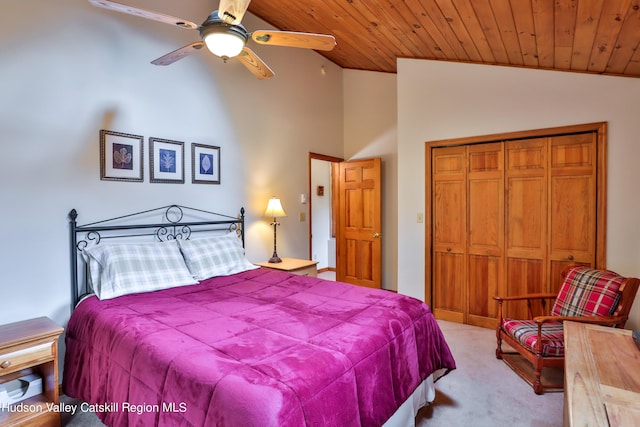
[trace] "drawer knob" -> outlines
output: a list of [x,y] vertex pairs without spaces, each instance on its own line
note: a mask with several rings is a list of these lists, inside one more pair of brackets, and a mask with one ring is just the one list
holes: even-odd
[[4,369],[9,367],[10,365],[11,367],[11,361],[7,360],[6,360],[1,363],[0,364],[0,368]]
[[568,258],[569,261],[572,261],[574,259],[573,255],[569,255]]

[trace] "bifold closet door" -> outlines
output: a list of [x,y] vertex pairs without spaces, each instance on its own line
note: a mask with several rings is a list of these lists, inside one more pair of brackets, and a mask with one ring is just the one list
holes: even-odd
[[503,288],[504,226],[504,143],[473,144],[467,148],[467,213],[467,275],[466,282],[468,290],[467,323],[478,326],[494,327],[497,316],[497,308],[493,296],[500,294]]
[[[548,201],[547,190],[548,185],[547,166],[547,138],[539,138],[519,141],[510,141],[506,143],[506,164],[505,168],[506,196],[505,222],[506,226],[506,288],[503,295],[510,296],[544,292],[547,274],[546,269]],[[513,302],[506,305],[507,316],[514,318],[528,318],[526,302]],[[540,305],[534,305],[533,309],[535,313],[542,314]]]
[[433,306],[435,314],[440,318],[482,326],[493,327],[497,316],[495,304],[492,298],[503,286],[503,271],[504,233],[503,229],[504,193],[503,165],[504,161],[503,143],[495,143],[465,147],[435,148],[432,158],[433,212]]
[[466,241],[467,237],[466,222],[466,147],[434,148],[431,159],[432,179],[432,233],[433,239],[432,252],[432,306],[434,313],[438,318],[462,323],[466,321],[465,316],[467,302],[466,268]]
[[592,267],[596,266],[597,230],[597,155],[596,132],[557,136],[549,139],[549,172],[550,176],[549,195],[549,233],[548,237],[550,278],[548,292],[558,292],[561,284],[561,273],[568,265],[577,263]]

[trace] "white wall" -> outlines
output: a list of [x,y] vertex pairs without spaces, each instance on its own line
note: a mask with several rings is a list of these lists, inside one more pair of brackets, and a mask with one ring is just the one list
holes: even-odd
[[[608,144],[607,267],[624,275],[640,276],[640,200],[637,196],[637,184],[640,180],[640,169],[636,164],[640,158],[638,102],[640,98],[640,79],[466,64],[399,59],[398,64],[398,215],[400,222],[398,229],[398,292],[424,299],[424,225],[405,220],[425,211],[425,141],[606,121],[609,125]],[[640,295],[635,302],[627,328],[640,328]]]
[[[0,171],[0,218],[3,245],[0,254],[3,296],[0,300],[0,324],[45,315],[65,326],[70,313],[69,252],[67,212],[76,207],[81,224],[126,213],[177,203],[234,215],[242,205],[247,209],[247,255],[251,261],[264,261],[271,255],[273,234],[268,220],[262,217],[269,196],[278,195],[289,215],[278,230],[278,251],[281,256],[306,257],[308,253],[308,223],[298,221],[297,211],[306,211],[308,205],[300,205],[299,194],[307,191],[307,156],[310,151],[342,156],[342,70],[311,50],[250,45],[272,68],[277,76],[264,82],[256,79],[235,60],[225,64],[204,50],[167,67],[152,66],[149,61],[200,38],[197,32],[97,8],[82,0],[3,0],[0,18],[0,120],[2,156]],[[188,161],[192,142],[221,146],[221,185],[191,184],[190,161],[186,162],[186,184],[150,184],[147,162],[144,183],[100,181],[99,167],[99,129],[144,135],[146,149],[149,136],[184,141]],[[164,12],[201,23],[218,2],[128,0],[128,4]],[[263,22],[248,14],[242,22],[250,29],[270,28]],[[326,76],[320,72],[322,64],[327,68]]]
[[398,225],[397,194],[398,185],[397,138],[397,80],[395,74],[350,70],[344,70],[344,159],[351,160],[380,157],[382,161],[382,178],[383,182],[382,195],[382,237],[383,241],[382,252],[383,263],[382,272],[382,287],[386,289],[397,290],[397,233]]

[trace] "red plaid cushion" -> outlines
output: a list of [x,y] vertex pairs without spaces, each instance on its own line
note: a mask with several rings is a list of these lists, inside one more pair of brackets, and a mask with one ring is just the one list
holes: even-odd
[[[534,353],[537,342],[537,324],[531,320],[523,320],[503,319],[503,328],[507,333],[513,337],[524,346],[529,348]],[[542,356],[564,356],[563,326],[562,322],[551,321],[543,324],[542,331]]]
[[624,278],[612,272],[601,270],[595,270],[584,267],[575,267],[570,269],[562,285],[554,305],[551,311],[551,315],[566,316],[603,316],[611,314],[615,311],[618,303],[618,291]]

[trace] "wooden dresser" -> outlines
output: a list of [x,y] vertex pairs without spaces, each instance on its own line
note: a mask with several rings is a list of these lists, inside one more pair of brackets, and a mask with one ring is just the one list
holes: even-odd
[[565,393],[564,426],[640,426],[640,351],[632,340],[632,331],[572,322],[564,322],[565,350]]

